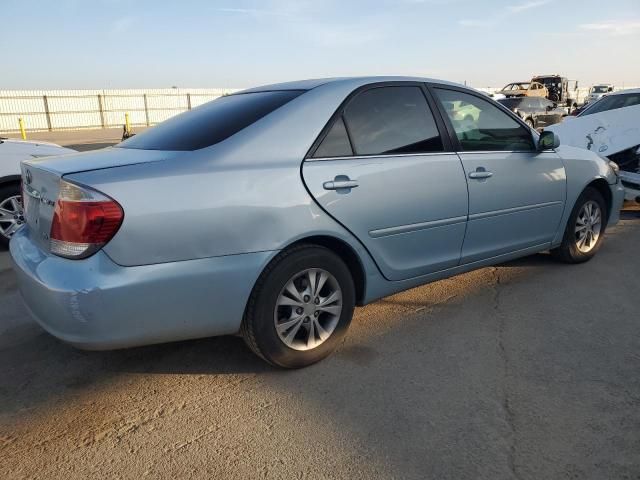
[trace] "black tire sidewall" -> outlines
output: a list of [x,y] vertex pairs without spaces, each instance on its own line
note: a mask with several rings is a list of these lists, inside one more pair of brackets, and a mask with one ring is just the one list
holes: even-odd
[[[256,345],[264,358],[273,364],[287,368],[300,368],[316,362],[326,357],[337,347],[346,333],[352,318],[355,304],[355,290],[350,271],[342,260],[331,251],[323,247],[310,246],[298,250],[276,262],[256,292],[255,307],[250,317],[244,320],[250,321]],[[284,285],[295,275],[309,268],[321,268],[332,274],[336,279],[342,291],[343,307],[337,326],[328,339],[316,348],[306,351],[300,351],[292,349],[282,342],[275,328],[274,317],[275,304]]]
[[[590,187],[584,190],[576,202],[568,221],[562,246],[573,261],[578,262],[586,261],[592,258],[600,248],[603,242],[606,227],[608,219],[608,213],[605,201],[600,192]],[[599,237],[593,249],[586,253],[580,251],[577,247],[575,239],[575,227],[578,215],[583,206],[589,201],[594,201],[599,205],[602,217],[602,224]]]

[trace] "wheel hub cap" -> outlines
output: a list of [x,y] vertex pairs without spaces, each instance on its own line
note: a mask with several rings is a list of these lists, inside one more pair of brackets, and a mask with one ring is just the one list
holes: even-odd
[[334,331],[339,321],[342,310],[342,294],[339,284],[333,275],[324,269],[312,268],[303,271],[293,276],[285,285],[279,294],[274,312],[274,324],[279,337],[288,347],[297,350],[309,350],[315,348],[326,341]]

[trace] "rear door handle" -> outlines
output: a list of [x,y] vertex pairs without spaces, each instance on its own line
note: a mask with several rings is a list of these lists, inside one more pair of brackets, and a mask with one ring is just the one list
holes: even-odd
[[469,178],[474,179],[485,179],[491,177],[492,177],[493,173],[488,171],[483,167],[479,167],[474,171],[470,172],[468,175]]
[[344,175],[340,175],[335,177],[334,181],[327,181],[323,183],[323,188],[326,190],[346,190],[350,191],[350,189],[358,187],[359,185],[358,181],[349,179],[349,177]]

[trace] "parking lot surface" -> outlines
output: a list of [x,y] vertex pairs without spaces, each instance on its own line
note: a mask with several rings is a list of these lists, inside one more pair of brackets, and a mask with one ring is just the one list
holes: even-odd
[[640,318],[638,310],[640,259],[640,212],[627,212],[619,225],[609,231],[602,251],[588,264],[569,266],[553,262],[546,253],[460,276],[389,297],[357,311],[346,341],[332,357],[303,371],[284,371],[269,367],[250,353],[239,337],[217,338],[109,352],[82,352],[64,344],[42,331],[29,317],[20,300],[7,252],[0,253],[0,478],[259,478],[640,479]]

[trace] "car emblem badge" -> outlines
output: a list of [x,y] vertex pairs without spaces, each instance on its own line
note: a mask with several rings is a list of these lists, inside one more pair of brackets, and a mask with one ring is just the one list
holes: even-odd
[[32,175],[30,171],[28,170],[27,169],[25,177],[27,185],[32,183]]

